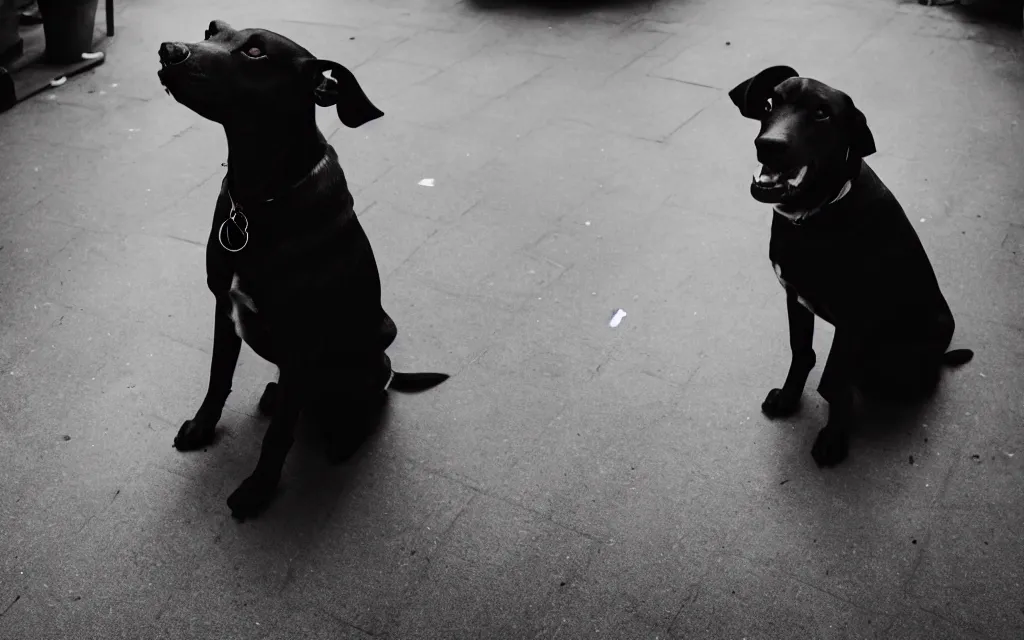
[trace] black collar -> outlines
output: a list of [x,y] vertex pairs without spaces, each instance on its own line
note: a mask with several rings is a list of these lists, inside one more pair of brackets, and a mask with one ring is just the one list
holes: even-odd
[[[329,161],[329,146],[325,148],[321,158],[315,166],[300,179],[288,187],[284,189],[274,197],[250,204],[254,204],[258,206],[272,203],[295,191],[314,175],[318,174]],[[242,210],[241,204],[234,197],[231,192],[230,179],[230,170],[229,168],[227,179],[227,185],[226,189],[230,200],[232,204],[232,209]],[[224,162],[221,166],[229,167],[229,162]]]
[[[229,199],[230,207],[228,216],[221,224],[218,231],[218,241],[227,252],[236,253],[241,251],[248,245],[249,237],[248,230],[249,222],[240,203],[231,194],[230,184],[225,189]],[[260,206],[272,203],[294,192],[313,176],[319,174],[330,160],[329,146],[320,160],[313,169],[295,183],[276,196],[256,204]],[[230,183],[230,170],[226,182]],[[226,162],[221,165],[227,167]]]

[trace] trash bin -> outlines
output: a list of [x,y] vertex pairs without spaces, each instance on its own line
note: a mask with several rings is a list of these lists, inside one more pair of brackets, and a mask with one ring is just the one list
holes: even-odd
[[58,64],[65,64],[81,60],[81,54],[92,51],[98,0],[38,0],[38,5],[43,21],[47,62]]
[[19,34],[19,15],[14,0],[0,0],[0,64],[4,64],[10,59],[18,58],[21,54],[22,44]]

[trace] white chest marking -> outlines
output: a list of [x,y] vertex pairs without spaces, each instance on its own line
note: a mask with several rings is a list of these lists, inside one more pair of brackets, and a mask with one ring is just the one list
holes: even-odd
[[235,332],[240,338],[244,339],[244,329],[243,314],[257,314],[258,310],[253,300],[241,289],[239,276],[236,273],[233,278],[229,294],[231,301],[230,317],[235,326]]
[[[791,287],[785,280],[782,275],[782,270],[780,265],[776,263],[773,263],[773,267],[778,280],[783,288],[788,291]],[[800,304],[813,313],[816,313],[813,308],[807,300],[798,294],[797,295],[797,299]]]

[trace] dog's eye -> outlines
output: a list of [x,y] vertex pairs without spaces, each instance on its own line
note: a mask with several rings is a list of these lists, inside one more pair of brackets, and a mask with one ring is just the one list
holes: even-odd
[[266,54],[259,47],[253,46],[243,51],[243,54],[248,57],[254,59],[263,58]]
[[765,103],[764,108],[764,112],[767,113],[771,113],[773,108],[773,100],[772,98],[768,98]]
[[823,121],[828,120],[831,114],[829,108],[822,106],[817,108],[815,112],[815,116],[816,120]]

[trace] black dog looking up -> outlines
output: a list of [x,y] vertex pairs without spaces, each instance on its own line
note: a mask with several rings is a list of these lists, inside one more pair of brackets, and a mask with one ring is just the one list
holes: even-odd
[[769,258],[786,293],[792,361],[783,388],[771,390],[761,408],[771,418],[795,414],[807,378],[816,361],[812,346],[814,315],[835,326],[835,335],[817,391],[829,404],[829,419],[814,443],[811,454],[819,466],[835,466],[847,457],[854,386],[866,397],[887,401],[921,400],[935,389],[942,366],[967,363],[974,352],[963,349],[946,352],[954,332],[955,322],[921,242],[899,203],[863,159],[877,150],[865,118],[847,95],[816,80],[800,77],[794,69],[776,65],[737,85],[728,95],[744,116],[761,122],[754,146],[763,168],[750,185],[751,196],[774,207]]
[[213,353],[208,392],[194,418],[184,422],[173,443],[180,450],[198,449],[211,443],[227,397],[243,339],[257,354],[279,367],[279,382],[268,384],[259,404],[272,417],[255,470],[227,500],[234,517],[252,517],[267,505],[277,487],[299,412],[330,428],[337,458],[350,456],[365,435],[386,398],[387,389],[410,392],[430,388],[446,380],[446,373],[395,373],[385,351],[396,338],[397,328],[382,307],[380,278],[371,246],[353,210],[353,200],[336,153],[315,124],[315,106],[335,106],[342,124],[353,129],[383,115],[367,98],[352,73],[338,63],[318,59],[297,44],[273,32],[257,29],[235,30],[222,21],[212,21],[202,43],[163,43],[159,49],[161,83],[178,102],[224,127],[228,143],[228,167],[215,208],[206,254],[208,285],[216,299]]

